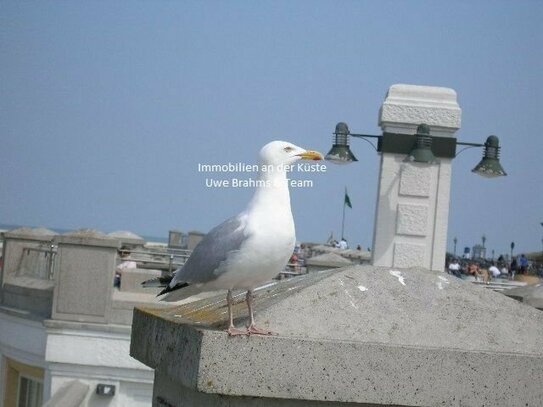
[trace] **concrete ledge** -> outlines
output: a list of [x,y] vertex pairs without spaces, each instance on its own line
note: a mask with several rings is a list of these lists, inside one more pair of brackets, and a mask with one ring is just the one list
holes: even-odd
[[[151,305],[135,309],[132,330],[131,355],[155,370],[154,406],[179,406],[192,405],[228,406],[291,405],[301,400],[325,405],[396,406],[543,406],[543,352],[541,348],[543,314],[497,293],[457,279],[449,279],[444,274],[421,269],[390,270],[386,268],[356,266],[312,274],[272,284],[256,293],[257,318],[261,324],[279,332],[282,336],[228,337],[224,331],[226,315],[224,295],[170,308],[159,309]],[[234,306],[237,324],[241,326],[245,318],[242,295],[237,294]]]
[[[490,406],[538,406],[543,404],[543,358],[539,355],[468,351],[438,348],[421,348],[373,343],[324,341],[298,338],[276,337],[228,337],[227,333],[178,324],[173,320],[159,319],[151,310],[135,309],[133,336],[147,339],[147,346],[142,348],[132,347],[131,355],[154,369],[163,377],[174,378],[177,383],[202,393],[282,399],[297,399],[410,406],[431,405],[453,405],[452,400],[461,400],[463,406],[477,405],[483,399]],[[530,378],[520,382],[518,378]]]
[[28,311],[38,316],[48,319],[51,315],[53,298],[54,282],[49,280],[44,280],[27,277],[7,277],[3,289],[3,305]]

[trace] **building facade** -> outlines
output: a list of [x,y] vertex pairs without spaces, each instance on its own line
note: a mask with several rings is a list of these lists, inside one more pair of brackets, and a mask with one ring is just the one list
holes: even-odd
[[[50,405],[75,406],[151,406],[153,371],[129,356],[132,310],[135,304],[155,302],[156,292],[144,293],[138,292],[139,281],[158,274],[159,270],[133,269],[125,272],[122,287],[114,287],[115,270],[119,261],[118,250],[124,243],[121,238],[108,236],[96,231],[85,230],[59,235],[47,229],[23,229],[4,232],[3,266],[0,276],[0,402],[4,407],[37,407],[53,398]],[[130,245],[134,248],[143,243],[131,238]]]

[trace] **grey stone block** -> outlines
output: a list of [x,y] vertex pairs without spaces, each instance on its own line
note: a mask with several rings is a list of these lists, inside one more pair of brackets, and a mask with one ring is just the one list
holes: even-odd
[[74,321],[101,322],[107,322],[108,314],[110,309],[117,250],[120,244],[118,240],[105,237],[105,235],[88,231],[80,231],[57,237],[58,246],[57,267],[55,278],[56,283],[53,306],[53,318]]
[[[132,334],[131,355],[155,369],[155,403],[158,397],[174,406],[189,405],[176,388],[189,388],[200,396],[217,395],[231,403],[210,405],[241,405],[245,397],[260,397],[263,401],[278,400],[285,403],[296,400],[331,402],[335,405],[343,404],[417,406],[543,406],[543,349],[543,313],[494,292],[440,273],[419,269],[401,270],[358,266],[326,272],[320,272],[277,283],[259,291],[256,300],[258,321],[281,335],[269,337],[229,337],[222,330],[226,325],[226,311],[223,297],[216,297],[168,309],[140,308],[135,310]],[[246,317],[242,294],[236,296],[237,324],[243,323]]]

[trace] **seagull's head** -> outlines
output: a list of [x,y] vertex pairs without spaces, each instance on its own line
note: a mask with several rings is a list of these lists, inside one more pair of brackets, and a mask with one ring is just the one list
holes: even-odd
[[317,151],[307,150],[285,141],[272,141],[263,147],[260,152],[260,158],[262,163],[266,165],[286,165],[291,164],[301,159],[308,160],[323,160],[323,155]]

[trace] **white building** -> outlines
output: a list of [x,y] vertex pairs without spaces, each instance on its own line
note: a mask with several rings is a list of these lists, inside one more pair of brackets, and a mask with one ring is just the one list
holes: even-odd
[[[156,291],[146,293],[136,292],[139,282],[159,272],[139,269],[130,270],[124,274],[122,289],[113,287],[115,271],[118,260],[118,250],[124,242],[120,237],[110,237],[95,231],[82,231],[59,235],[47,229],[29,229],[23,228],[4,233],[3,258],[4,262],[0,277],[0,403],[5,407],[38,407],[52,398],[48,406],[84,406],[132,407],[151,406],[153,371],[129,356],[129,350],[133,307],[136,303],[155,302]],[[132,248],[139,243],[136,239],[131,239]]]

